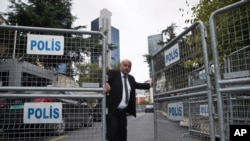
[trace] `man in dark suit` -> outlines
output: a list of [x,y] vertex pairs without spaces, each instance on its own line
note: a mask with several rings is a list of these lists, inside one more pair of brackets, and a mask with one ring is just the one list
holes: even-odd
[[107,130],[107,137],[108,141],[127,141],[127,117],[125,116],[132,115],[136,118],[136,108],[135,89],[149,89],[151,84],[147,83],[139,83],[135,81],[135,78],[131,75],[129,73],[131,70],[132,64],[130,60],[123,60],[120,64],[120,70],[112,70],[108,71],[108,81],[106,84],[106,91],[107,95],[106,100],[106,104],[108,111],[107,118],[106,116]]

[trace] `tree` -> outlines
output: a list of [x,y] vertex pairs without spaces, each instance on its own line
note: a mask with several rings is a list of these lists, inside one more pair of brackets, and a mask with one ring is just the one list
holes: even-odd
[[11,4],[11,5],[8,6],[9,10],[9,12],[5,13],[10,24],[15,25],[17,24],[23,26],[47,27],[54,28],[61,28],[70,29],[72,26],[73,21],[76,19],[71,13],[72,0],[30,0],[29,3],[18,3],[17,4],[15,0],[10,0]]
[[[237,26],[235,25],[239,25],[239,23],[245,22],[247,23],[249,18],[248,17],[247,10],[243,8],[240,8],[236,10],[231,10],[230,12],[226,12],[221,14],[219,14],[218,18],[215,19],[217,23],[224,23],[222,24],[218,24],[216,25],[218,45],[219,58],[222,63],[223,61],[228,54],[233,50],[237,50],[240,48],[237,48],[244,45],[242,44],[246,44],[248,43],[245,43],[250,41],[246,38],[241,42],[235,42],[235,39],[238,38],[240,39],[248,36],[248,30],[246,30],[243,32],[239,32],[237,31],[242,31],[242,29],[248,29],[248,27],[245,23],[245,25]],[[203,21],[207,27],[207,29],[209,29],[209,19],[212,13],[213,12],[221,8],[232,4],[241,1],[239,0],[231,0],[217,1],[203,0],[198,3],[198,4],[191,7],[192,12],[194,16],[193,15],[193,19],[187,19],[186,22],[190,22],[191,23],[196,21],[199,20]],[[223,36],[227,35],[227,44],[222,43],[219,41],[225,40]],[[209,39],[209,31],[211,30],[206,30],[208,31],[208,37]],[[242,34],[246,34],[247,36],[242,36]],[[208,39],[208,44],[210,44],[210,40]],[[210,59],[213,55],[209,55]],[[229,28],[232,27],[234,28]]]
[[[211,13],[218,9],[226,6],[239,1],[241,0],[222,0],[224,1],[216,0],[200,0],[200,2],[198,4],[191,6],[192,15],[190,19],[186,19],[185,22],[188,23],[192,23],[199,20],[203,21],[206,24],[204,25],[208,25],[209,20]],[[190,7],[190,3],[189,5],[188,0],[186,0],[186,3],[188,7]],[[180,11],[185,12],[185,10],[181,8],[180,7]],[[188,14],[188,12],[185,13]],[[183,14],[182,14],[183,16],[185,15]]]
[[[73,71],[72,64],[79,62],[84,62],[87,55],[89,55],[89,48],[92,47],[93,48],[99,45],[101,37],[97,35],[87,36],[73,34],[59,33],[49,33],[49,34],[56,35],[64,36],[64,54],[59,56],[45,55],[32,55],[26,54],[26,47],[27,31],[17,31],[15,36],[15,31],[9,31],[10,36],[6,39],[7,38],[1,38],[3,43],[5,43],[9,46],[4,48],[6,50],[1,50],[3,54],[9,53],[1,59],[12,59],[12,55],[14,43],[9,40],[16,38],[15,58],[19,58],[19,60],[26,61],[35,64],[41,64],[44,68],[53,70],[57,68],[61,64],[66,64],[66,75],[72,77]],[[3,15],[7,16],[7,18],[10,24],[15,25],[24,26],[47,27],[52,28],[75,29],[85,28],[87,26],[80,25],[76,27],[72,28],[72,24],[76,18],[71,13],[72,0],[30,0],[29,3],[17,2],[14,0],[10,0],[9,11]],[[44,32],[38,34],[48,34]]]
[[163,44],[163,45],[169,42],[176,37],[175,29],[177,28],[176,23],[172,23],[169,27],[168,25],[167,28],[163,30],[162,31],[162,35],[163,33],[166,37],[166,41],[162,43],[160,41],[159,44]]
[[[166,29],[162,30],[162,34],[164,35],[165,39],[165,41],[159,41],[158,44],[159,45],[163,46],[167,44],[169,42],[176,37],[175,29],[177,28],[176,23],[172,23],[171,25],[166,27]],[[150,68],[151,66],[152,55],[148,54],[143,54],[145,55],[141,55],[145,58],[144,62],[146,62],[149,66]]]
[[76,67],[79,74],[79,83],[84,82],[94,82],[99,83],[101,82],[102,74],[102,68],[97,64],[99,63],[88,63],[82,64],[82,63],[80,64],[76,64]]
[[112,68],[112,69],[119,70],[120,68],[120,62],[118,62],[118,63],[113,65]]

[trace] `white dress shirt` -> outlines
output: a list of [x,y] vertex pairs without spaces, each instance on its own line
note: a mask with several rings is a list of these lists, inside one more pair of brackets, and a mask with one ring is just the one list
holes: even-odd
[[[125,74],[121,73],[122,84],[123,86],[122,91],[123,89],[122,94],[122,99],[118,107],[118,109],[123,109],[127,107],[127,105],[125,101],[125,96],[126,96],[124,84],[124,75]],[[130,95],[131,89],[128,79],[128,78],[127,76],[126,83],[127,81],[128,93],[128,101],[130,99]]]

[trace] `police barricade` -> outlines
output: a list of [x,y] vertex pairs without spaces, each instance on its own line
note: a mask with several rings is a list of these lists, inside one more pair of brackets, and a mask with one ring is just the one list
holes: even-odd
[[104,141],[106,132],[105,125],[105,104],[104,88],[106,65],[105,36],[99,32],[93,32],[64,29],[43,28],[35,27],[13,26],[0,26],[0,121],[0,140],[48,140],[52,141],[59,140],[71,140]]
[[210,17],[209,26],[210,24],[211,40],[213,53],[215,77],[215,88],[217,95],[217,99],[218,111],[219,125],[220,128],[219,133],[221,141],[230,140],[235,140],[240,139],[245,136],[250,132],[250,118],[249,114],[250,108],[250,89],[249,85],[250,79],[250,64],[249,66],[250,59],[249,55],[250,51],[250,33],[249,31],[250,27],[249,23],[250,7],[250,0],[243,0],[236,3],[229,5],[226,7],[214,11]]
[[210,82],[210,65],[208,58],[208,52],[205,39],[206,31],[203,22],[199,21],[192,25],[178,36],[169,42],[160,50],[152,55],[152,66],[154,82],[155,86],[154,85],[155,123],[155,140],[164,141],[178,140],[180,141],[215,140],[214,121],[212,113],[211,115],[213,101],[211,92],[212,88]]

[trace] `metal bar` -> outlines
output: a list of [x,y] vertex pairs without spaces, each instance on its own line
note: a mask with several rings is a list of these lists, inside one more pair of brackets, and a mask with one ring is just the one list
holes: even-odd
[[169,95],[175,93],[179,93],[183,92],[192,91],[204,88],[206,88],[207,85],[205,84],[200,85],[191,87],[183,88],[184,89],[179,89],[175,90],[162,93],[158,94],[155,94],[155,97],[160,96]]
[[219,80],[218,83],[222,85],[231,84],[239,84],[246,83],[250,82],[250,78],[249,77],[247,78],[233,79],[223,80]]
[[106,66],[107,68],[106,59],[107,58],[106,55],[107,55],[106,52],[106,38],[104,34],[102,34],[102,64],[103,62],[102,71],[102,82],[103,94],[104,98],[102,100],[102,122],[103,120],[102,125],[103,125],[102,128],[102,141],[106,141],[106,109],[107,111],[106,104],[106,100],[105,85],[107,81],[106,78],[107,80],[106,75]]
[[103,33],[98,31],[86,31],[78,30],[68,29],[52,28],[36,27],[20,26],[3,25],[0,25],[0,29],[15,30],[29,31],[33,31],[33,32],[37,31],[39,32],[41,31],[50,33],[51,32],[63,33],[72,34],[98,34],[102,36],[103,37],[104,37]]
[[104,96],[100,94],[90,94],[86,95],[88,94],[76,95],[66,95],[60,94],[62,95],[56,94],[58,95],[47,93],[49,94],[21,94],[23,93],[17,94],[11,94],[5,93],[7,94],[0,94],[0,97],[7,98],[17,97],[20,98],[40,98],[44,97],[49,98],[103,98]]
[[198,91],[200,92],[196,92],[183,95],[178,95],[169,97],[159,98],[155,98],[156,101],[163,100],[176,99],[180,98],[184,98],[196,96],[199,96],[207,94],[207,91]]
[[0,90],[5,91],[11,90],[14,91],[77,91],[92,92],[103,92],[103,88],[70,88],[54,87],[1,87]]
[[[218,111],[219,113],[223,113],[222,100],[222,98],[220,90],[221,89],[220,86],[219,81],[221,81],[220,71],[219,68],[220,68],[219,63],[218,52],[217,48],[218,44],[217,39],[215,21],[215,16],[222,13],[233,9],[248,3],[250,2],[247,0],[244,1],[240,1],[235,3],[219,9],[213,12],[210,17],[209,20],[210,31],[211,37],[212,51],[214,60],[215,76],[215,86],[217,95],[218,103]],[[225,141],[225,135],[224,130],[225,132],[224,119],[223,114],[219,114],[219,119],[220,135],[220,139],[221,141]]]

